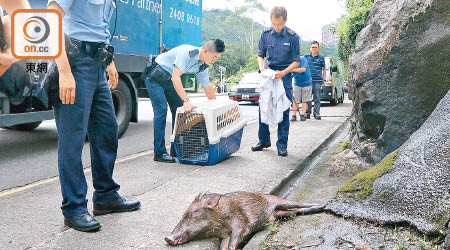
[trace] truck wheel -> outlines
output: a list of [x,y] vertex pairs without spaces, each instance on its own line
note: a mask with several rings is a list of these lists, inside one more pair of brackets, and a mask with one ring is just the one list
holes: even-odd
[[125,133],[128,127],[131,118],[132,110],[132,97],[129,89],[124,81],[120,77],[118,83],[117,88],[112,91],[112,96],[116,117],[118,124],[118,134],[119,138]]
[[36,121],[38,122],[33,122],[29,123],[19,124],[11,126],[10,128],[15,129],[21,131],[30,131],[38,127],[42,122],[43,121]]
[[[35,121],[37,122],[32,122],[28,123],[18,124],[7,127],[5,128],[12,129],[13,129],[21,131],[30,131],[35,129],[43,122],[41,121]],[[29,99],[25,99],[21,104],[17,105],[12,105],[11,108],[11,113],[25,113],[26,111],[26,107]],[[46,110],[46,109],[41,102],[35,99],[33,99],[33,106],[36,112],[37,111],[42,111]]]

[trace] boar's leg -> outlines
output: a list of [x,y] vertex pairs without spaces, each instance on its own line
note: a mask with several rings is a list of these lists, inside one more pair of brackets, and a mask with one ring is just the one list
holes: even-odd
[[224,238],[221,240],[221,244],[220,249],[223,250],[228,250],[229,242],[230,241],[230,237],[226,237],[228,238]]
[[291,210],[282,210],[274,211],[269,218],[269,222],[272,223],[278,218],[284,217],[288,217],[297,215],[297,210],[299,209],[295,209]]
[[242,228],[235,229],[234,228],[229,242],[229,246],[228,250],[235,250],[237,249],[239,244],[248,233],[250,231],[246,229],[241,227]]

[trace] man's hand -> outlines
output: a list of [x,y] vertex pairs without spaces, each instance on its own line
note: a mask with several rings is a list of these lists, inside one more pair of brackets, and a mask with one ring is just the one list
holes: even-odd
[[6,42],[7,48],[6,50],[0,50],[0,77],[15,61],[16,63],[17,59],[13,57],[11,52],[10,45],[10,20],[9,16],[6,16],[1,19],[1,22],[0,22],[2,26],[0,30],[2,30],[3,34],[2,33],[4,42]]
[[60,70],[59,75],[59,92],[60,98],[63,104],[74,104],[75,100],[75,90],[76,86],[74,78],[71,72],[67,72],[63,73]]
[[110,89],[114,89],[117,87],[118,81],[118,74],[113,60],[108,66],[107,65],[106,71],[108,75],[108,84]]
[[285,74],[283,71],[276,71],[275,78],[275,80],[278,80],[282,78]]
[[4,75],[3,74],[11,65],[12,64],[18,60],[12,56],[11,51],[8,47],[8,49],[4,51],[1,51],[0,56],[0,76]]
[[189,113],[187,114],[191,113],[194,108],[196,108],[196,106],[192,105],[193,104],[189,101],[186,102],[185,103],[184,101],[183,106],[185,113]]

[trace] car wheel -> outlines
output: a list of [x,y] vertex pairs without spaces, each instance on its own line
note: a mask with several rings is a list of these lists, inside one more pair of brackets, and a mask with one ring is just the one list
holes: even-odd
[[330,103],[332,106],[336,106],[339,102],[337,95],[337,91],[335,89],[334,93],[333,98],[330,102]]

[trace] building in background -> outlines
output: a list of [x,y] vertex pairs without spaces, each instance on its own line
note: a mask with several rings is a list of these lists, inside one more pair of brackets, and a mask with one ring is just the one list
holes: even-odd
[[338,38],[336,32],[336,23],[331,23],[333,24],[329,24],[322,27],[322,44],[328,46],[332,45],[336,45],[338,41]]

